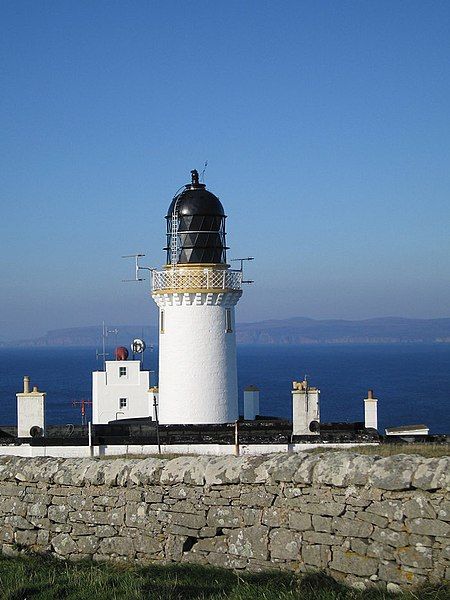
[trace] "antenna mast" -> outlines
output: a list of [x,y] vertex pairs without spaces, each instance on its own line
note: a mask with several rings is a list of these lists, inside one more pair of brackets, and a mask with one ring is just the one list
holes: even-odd
[[[250,261],[254,260],[254,257],[245,257],[247,258],[243,258],[231,259],[230,262],[239,262],[240,264],[240,270],[242,274],[242,278],[244,275],[244,269],[243,267],[244,261]],[[255,283],[254,282],[254,280],[242,280],[242,283],[249,284]]]

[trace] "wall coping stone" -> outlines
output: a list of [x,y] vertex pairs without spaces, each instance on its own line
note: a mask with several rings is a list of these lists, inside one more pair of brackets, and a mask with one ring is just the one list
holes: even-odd
[[292,455],[277,454],[261,456],[196,456],[188,455],[170,459],[149,457],[140,459],[57,458],[45,457],[26,458],[10,456],[0,456],[0,481],[56,484],[82,487],[96,485],[127,487],[134,485],[161,484],[170,485],[182,484],[209,487],[242,483],[288,483],[325,485],[334,487],[367,486],[389,491],[417,489],[422,490],[450,490],[450,457],[426,458],[416,455],[399,454],[384,458],[377,456],[364,455],[349,451],[328,452],[314,454],[302,453]]

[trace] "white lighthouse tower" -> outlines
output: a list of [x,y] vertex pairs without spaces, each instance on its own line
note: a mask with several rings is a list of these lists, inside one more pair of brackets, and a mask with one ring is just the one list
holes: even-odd
[[242,293],[242,270],[231,270],[226,262],[225,215],[221,202],[199,182],[198,173],[195,169],[191,173],[193,181],[174,197],[167,214],[167,258],[165,267],[159,271],[153,271],[152,296],[159,308],[159,421],[164,424],[207,424],[232,422],[238,418],[238,404],[235,325],[235,306]]

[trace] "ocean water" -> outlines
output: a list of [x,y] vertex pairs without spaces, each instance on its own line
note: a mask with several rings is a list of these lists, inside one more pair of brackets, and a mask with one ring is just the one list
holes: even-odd
[[[261,391],[260,414],[290,418],[292,380],[301,380],[306,373],[310,382],[321,390],[321,421],[363,421],[363,401],[368,389],[373,389],[378,400],[379,431],[388,426],[419,423],[427,423],[432,433],[450,433],[450,345],[437,345],[373,345],[279,346],[238,346],[238,374],[241,405],[243,388],[249,384],[257,385]],[[101,367],[92,348],[34,348],[4,349],[0,350],[0,425],[16,424],[16,392],[21,391],[23,375],[30,375],[32,384],[47,392],[47,420],[49,424],[81,423],[80,408],[72,406],[72,400],[91,399],[91,372]],[[157,355],[146,352],[145,369],[156,370]]]

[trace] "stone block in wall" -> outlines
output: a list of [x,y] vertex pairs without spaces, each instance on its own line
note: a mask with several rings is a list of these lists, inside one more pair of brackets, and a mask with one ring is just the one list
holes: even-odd
[[408,570],[397,564],[389,562],[391,563],[381,563],[379,567],[378,576],[381,581],[395,583],[402,585],[408,584],[409,585],[419,585],[425,582],[426,577]]
[[402,522],[404,515],[403,507],[404,503],[399,500],[383,500],[378,502],[374,502],[366,508],[366,513],[373,513],[385,517],[390,521],[397,520]]
[[373,525],[377,525],[378,527],[383,528],[387,527],[388,523],[388,518],[377,514],[365,511],[360,511],[356,513],[356,519],[364,521]]
[[96,553],[100,543],[98,538],[94,535],[85,535],[76,540],[77,547],[79,552],[85,554],[92,555]]
[[450,457],[437,458],[423,459],[416,469],[413,478],[412,483],[415,488],[424,490],[449,489],[450,479]]
[[411,488],[413,477],[417,469],[423,460],[420,456],[400,454],[377,460],[373,465],[369,472],[368,482],[373,486],[386,490],[406,490]]
[[[160,475],[160,483],[163,485],[172,485],[182,483],[184,482],[184,478],[187,473],[198,472],[199,478],[198,484],[202,485],[204,481],[204,471],[196,470],[196,464],[197,457],[189,456],[181,456],[172,460],[167,461],[166,460]],[[197,458],[201,460],[202,456]]]
[[229,554],[240,556],[247,558],[254,558],[262,560],[268,560],[268,528],[264,526],[254,526],[242,529],[242,528],[231,531],[229,538]]
[[37,540],[37,531],[33,530],[17,530],[14,535],[14,541],[18,544],[29,547],[36,544]]
[[122,525],[124,521],[124,508],[115,508],[106,512],[98,511],[74,511],[69,513],[69,520],[72,522],[82,522],[93,525]]
[[[304,499],[287,499],[285,505],[300,508],[302,512],[313,515],[328,516],[339,516],[343,514],[346,508],[345,504],[337,502],[308,502]],[[300,502],[293,502],[296,500]]]
[[163,496],[162,489],[158,488],[154,489],[153,486],[151,488],[142,490],[142,498],[139,498],[139,502],[141,499],[147,503],[161,503],[163,500]]
[[436,511],[431,503],[422,495],[417,495],[412,498],[404,503],[403,510],[406,517],[411,518],[423,518],[436,519]]
[[60,533],[51,539],[51,544],[55,552],[60,555],[63,556],[77,552],[77,544],[68,533]]
[[171,513],[170,523],[174,525],[178,525],[186,527],[192,529],[198,530],[207,525],[206,517],[201,511],[199,514],[183,513]]
[[319,544],[328,546],[337,545],[339,546],[343,544],[344,540],[343,536],[321,532],[309,531],[305,531],[303,534],[303,541],[309,544]]
[[134,546],[136,551],[146,555],[150,555],[159,553],[163,551],[164,545],[162,537],[152,536],[147,535],[143,533],[139,532],[139,534],[134,537]]
[[34,525],[28,520],[21,516],[17,515],[13,515],[5,517],[5,525],[9,525],[15,529],[30,529],[30,530],[34,529]]
[[[95,535],[100,538],[108,537],[112,537],[116,535],[117,535],[117,529],[112,526],[108,525],[99,525],[95,527]],[[73,526],[75,531],[75,529],[76,523]]]
[[229,506],[230,504],[230,500],[226,498],[220,497],[221,496],[213,497],[205,496],[203,499],[203,504],[206,506]]
[[204,506],[202,506],[196,502],[195,504],[190,500],[181,500],[177,501],[174,501],[174,503],[170,505],[170,512],[180,512],[187,513],[196,514],[204,512]]
[[158,459],[149,457],[136,462],[131,469],[128,476],[130,483],[136,485],[154,485],[159,483],[161,473],[167,461],[164,459]]
[[21,500],[17,497],[7,497],[5,498],[0,498],[0,515],[12,515],[10,514],[18,515],[24,517],[27,515],[28,505]]
[[233,569],[240,570],[248,567],[248,562],[245,558],[241,558],[220,553],[212,552],[206,555],[205,560],[206,563],[212,566],[220,568]]
[[81,523],[73,523],[71,526],[71,532],[74,537],[89,535],[94,535],[96,534],[94,526],[89,526],[85,524]]
[[281,507],[271,507],[263,509],[261,521],[263,525],[274,527],[282,527],[288,525],[289,511]]
[[241,507],[224,507],[221,506],[217,507],[211,507],[208,512],[207,517],[207,525],[214,527],[222,527],[231,528],[243,525],[243,513]]
[[419,546],[415,548],[410,547],[406,548],[400,548],[397,553],[398,559],[401,564],[417,568],[418,569],[430,569],[433,565],[431,549],[424,546]]
[[194,529],[179,525],[174,525],[170,524],[165,527],[165,533],[168,533],[181,536],[199,538],[199,529]]
[[48,509],[48,517],[50,521],[58,523],[63,523],[67,522],[68,517],[69,513],[69,505],[51,505]]
[[[78,506],[74,506],[77,510],[82,509],[90,509],[97,506],[106,507],[113,507],[117,506],[118,498],[113,496],[99,496],[92,499],[86,499],[85,500],[84,504],[78,503]],[[86,501],[90,500],[90,502]]]
[[103,538],[100,543],[99,549],[99,553],[101,554],[113,556],[132,557],[135,553],[134,543],[132,538],[128,537],[120,537],[116,536],[111,538]]
[[299,531],[304,531],[312,529],[312,518],[310,514],[306,514],[299,512],[290,512],[288,517],[289,527],[294,530]]
[[269,541],[269,549],[271,558],[275,558],[285,560],[300,560],[301,534],[284,528],[279,528],[270,530]]
[[414,534],[445,537],[446,538],[450,537],[450,524],[446,522],[434,519],[416,518],[414,519],[406,519],[405,524],[407,530]]
[[228,550],[227,536],[220,535],[213,538],[207,538],[201,539],[193,546],[192,551],[196,553],[199,552],[203,552],[207,553],[212,552],[226,554]]
[[125,521],[125,525],[129,527],[134,527],[145,528],[148,524],[148,514],[149,506],[144,502],[128,502],[126,506]]
[[267,458],[258,466],[254,470],[257,476],[255,480],[263,482],[272,481],[277,483],[280,482],[292,482],[294,475],[304,460],[308,455],[305,453],[299,453],[294,455],[286,456],[280,455],[273,456],[268,459]]
[[[166,491],[166,497],[178,500],[195,499],[197,500],[201,498],[203,494],[203,487],[199,486],[188,485],[184,483],[183,484],[171,485]],[[152,500],[152,502],[156,502],[159,500]],[[161,493],[163,492],[163,488],[161,487]],[[217,496],[220,496],[219,492],[217,492]],[[214,496],[211,492],[210,497]]]
[[303,458],[293,476],[292,481],[295,483],[307,484],[311,484],[313,480],[313,474],[315,466],[321,461],[322,455],[318,454],[314,455],[308,455]]
[[438,519],[446,522],[450,522],[450,500],[442,500],[437,509],[437,517]]
[[270,507],[274,501],[275,495],[267,493],[264,489],[260,489],[247,492],[242,492],[240,499],[240,504],[251,507]]
[[[98,462],[93,463],[92,459],[65,459],[60,463],[59,468],[52,478],[54,483],[63,486],[84,486],[85,480],[85,475],[88,469]],[[71,493],[73,493],[73,487],[72,488]]]
[[330,547],[321,545],[304,545],[301,552],[302,558],[306,566],[315,567],[319,569],[323,569],[327,566],[331,559],[331,552]]
[[359,555],[350,551],[343,551],[338,549],[334,549],[332,555],[332,560],[329,565],[331,569],[345,573],[353,574],[362,577],[369,577],[377,574],[378,568],[378,561],[377,559]]
[[347,537],[352,537],[369,538],[373,530],[372,524],[362,520],[334,517],[332,522],[332,526],[334,533]]
[[14,528],[10,525],[2,525],[0,528],[0,543],[4,543],[9,544],[13,542],[14,540]]
[[403,531],[395,531],[389,528],[380,528],[375,526],[372,534],[371,535],[371,539],[378,542],[392,546],[396,548],[398,547],[407,546],[409,542],[409,536],[407,532]]
[[38,517],[43,518],[47,516],[47,503],[43,502],[36,502],[28,506],[27,515],[30,517]]
[[262,514],[262,509],[250,508],[243,508],[243,518],[244,526],[251,526],[261,524]]
[[26,492],[25,486],[19,484],[13,483],[2,483],[1,487],[1,491],[2,501],[8,497],[16,497],[23,498]]
[[346,451],[342,452],[333,452],[325,453],[317,463],[314,468],[314,479],[315,483],[328,485],[336,487],[345,487],[352,484],[363,485],[367,482],[367,474],[375,462],[377,457],[360,455]]
[[187,540],[187,536],[173,535],[170,534],[166,536],[165,546],[164,546],[166,558],[171,560],[178,561],[182,560],[183,552],[183,546],[186,540]]
[[260,457],[239,456],[239,457],[230,456],[212,457],[205,463],[204,478],[205,485],[208,487],[215,485],[219,485],[236,484],[240,483],[242,475],[251,470],[253,464],[260,464]]
[[315,531],[322,532],[331,533],[332,529],[332,517],[326,517],[319,515],[312,515],[312,526]]

